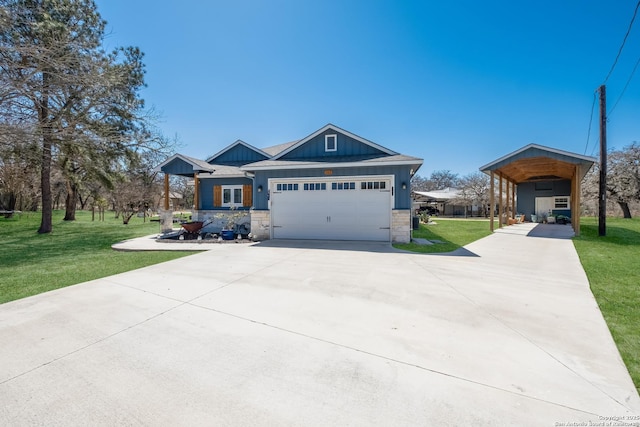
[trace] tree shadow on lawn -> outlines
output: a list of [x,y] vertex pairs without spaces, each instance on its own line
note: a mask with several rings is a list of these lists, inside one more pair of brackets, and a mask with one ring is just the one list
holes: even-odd
[[60,227],[49,234],[38,234],[33,230],[11,233],[4,239],[3,247],[0,251],[0,256],[3,260],[3,267],[22,267],[33,266],[39,263],[45,263],[54,261],[67,262],[88,255],[93,255],[97,252],[105,251],[105,257],[109,256],[112,244],[129,237],[123,235],[123,230],[115,227],[112,231],[105,227],[96,228],[92,230],[91,227],[81,227],[73,229]]

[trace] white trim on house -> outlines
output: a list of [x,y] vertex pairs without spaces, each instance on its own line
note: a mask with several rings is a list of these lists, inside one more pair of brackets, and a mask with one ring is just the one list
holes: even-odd
[[[337,151],[337,142],[338,144],[337,138],[337,134],[328,134],[326,135],[325,136],[325,152],[333,152]],[[332,138],[333,140],[332,147],[330,146],[330,142],[329,142]]]
[[[243,207],[243,185],[221,185],[222,198],[221,203],[221,207]],[[229,197],[229,201],[225,203],[225,191],[228,191]],[[239,201],[236,201],[236,194],[239,194]],[[239,193],[236,191],[239,190]]]
[[390,155],[395,155],[400,154],[387,148],[340,128],[332,124],[328,124],[302,139],[276,155],[270,158],[270,160],[276,160],[299,147],[317,136],[330,129],[338,132],[342,134]]
[[[384,161],[375,161],[337,162],[333,163],[321,162],[303,162],[295,164],[284,164],[261,166],[253,166],[256,164],[249,164],[241,167],[242,170],[250,171],[261,170],[274,170],[297,169],[317,169],[321,168],[328,169],[334,168],[357,167],[389,166],[410,165],[421,164],[422,160],[420,159],[412,159],[410,160]],[[294,160],[290,163],[296,163]]]
[[222,174],[206,173],[202,173],[198,174],[198,178],[201,179],[206,179],[229,178],[246,178],[253,179],[254,175],[247,172],[241,171],[244,173],[240,174]]

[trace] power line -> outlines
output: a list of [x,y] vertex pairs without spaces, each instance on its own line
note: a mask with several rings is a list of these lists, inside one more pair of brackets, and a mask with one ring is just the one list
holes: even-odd
[[640,64],[640,57],[639,57],[627,81],[622,91],[615,102],[613,106],[610,110],[607,116],[609,117],[615,109],[625,92],[631,81],[633,77],[635,72]]
[[596,141],[596,143],[591,151],[590,156],[595,156],[595,152],[599,145],[600,141],[600,137],[598,137]]
[[[604,87],[612,74],[618,62],[632,28],[640,6],[640,0],[638,0],[628,27],[622,42],[612,65],[601,86]],[[613,112],[624,94],[634,75],[636,70],[640,64],[640,57],[634,67],[621,93],[606,116],[607,119]],[[585,155],[587,151],[589,144],[592,126],[594,110],[596,99],[596,94],[599,90],[595,90],[591,111],[586,145],[585,148]],[[593,151],[595,151],[596,144]]]
[[636,6],[631,20],[628,28],[613,64],[603,83],[605,85],[614,70],[617,63],[619,59],[626,42],[631,30],[639,8],[640,6],[640,0],[639,0]]

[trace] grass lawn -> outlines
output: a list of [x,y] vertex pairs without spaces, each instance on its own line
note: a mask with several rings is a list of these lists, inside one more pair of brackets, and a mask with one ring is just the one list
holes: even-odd
[[490,235],[489,221],[486,219],[450,219],[437,217],[432,219],[433,224],[429,225],[421,223],[419,230],[412,231],[412,238],[422,238],[430,240],[438,240],[444,243],[429,245],[420,245],[415,243],[399,244],[393,244],[395,248],[416,252],[425,253],[439,253],[450,252],[481,238]]
[[640,218],[629,219],[615,218],[607,218],[607,235],[599,238],[597,218],[581,218],[581,235],[573,240],[582,264],[588,277],[591,288],[624,361],[639,392],[640,392],[640,227]]
[[77,211],[77,221],[62,221],[65,212],[55,211],[53,219],[53,233],[41,235],[36,233],[40,223],[40,213],[24,213],[11,218],[0,217],[0,303],[6,302],[79,283],[186,256],[195,252],[120,252],[110,249],[112,244],[122,240],[158,233],[160,228],[157,222],[144,222],[141,218],[133,217],[128,225],[123,225],[121,219],[116,220],[111,212],[106,213],[104,222],[97,221],[91,222],[91,212]]

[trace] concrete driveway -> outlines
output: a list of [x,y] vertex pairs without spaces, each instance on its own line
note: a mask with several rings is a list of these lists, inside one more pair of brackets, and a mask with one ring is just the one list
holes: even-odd
[[604,421],[603,417],[618,417],[631,424],[633,414],[640,414],[640,400],[597,307],[570,239],[537,237],[532,224],[517,224],[470,245],[459,256],[409,254],[379,243],[269,241],[255,245],[231,244],[185,258],[0,305],[0,425],[261,425],[440,426],[485,425],[554,426]]

